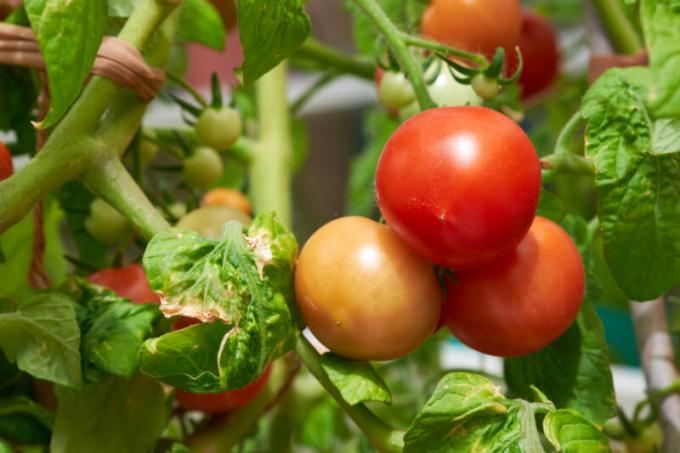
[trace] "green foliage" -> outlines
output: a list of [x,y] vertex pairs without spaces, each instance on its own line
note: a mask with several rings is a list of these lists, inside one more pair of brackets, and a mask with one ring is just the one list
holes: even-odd
[[39,294],[19,304],[12,310],[6,304],[0,312],[0,346],[9,360],[17,363],[18,368],[39,378],[70,386],[78,386],[82,379],[79,348],[80,338],[74,303],[68,296],[57,294]]
[[293,302],[292,278],[293,262],[297,252],[297,244],[293,235],[280,225],[272,212],[258,216],[248,229],[235,222],[226,223],[220,240],[214,241],[183,229],[168,229],[155,236],[148,245],[144,258],[144,265],[152,288],[163,296],[161,310],[167,315],[179,315],[212,321],[176,331],[148,341],[143,345],[141,367],[145,373],[172,385],[194,392],[213,392],[241,387],[260,375],[268,363],[291,348],[297,333],[297,313],[291,310]]
[[564,217],[566,215],[565,208],[561,200],[552,192],[544,188],[543,188],[540,195],[537,215],[547,218],[555,222],[559,223]]
[[677,227],[680,222],[680,206],[677,202],[677,194],[680,189],[680,153],[652,154],[654,122],[646,106],[650,72],[645,68],[611,69],[599,79],[588,92],[583,100],[582,113],[587,122],[586,133],[586,153],[594,162],[596,169],[595,184],[599,202],[599,217],[606,261],[620,287],[633,300],[646,300],[657,297],[680,282],[680,231]]
[[343,358],[331,353],[323,354],[322,361],[323,367],[330,379],[340,392],[344,400],[352,405],[368,401],[378,401],[390,404],[392,399],[389,388],[376,372],[372,365],[368,362],[356,361]]
[[37,97],[34,81],[28,69],[8,66],[0,66],[0,131],[14,131],[17,137],[16,144],[11,147],[13,154],[34,154],[36,145],[36,132],[30,121],[34,120],[31,110],[26,107],[34,105]]
[[217,50],[223,50],[226,42],[226,29],[219,13],[213,5],[207,0],[184,0],[180,9],[180,19],[178,29],[178,38],[186,42],[196,42]]
[[[129,378],[133,375],[137,368],[139,360],[139,352],[142,342],[151,335],[155,321],[159,318],[160,313],[155,305],[151,304],[140,305],[121,298],[112,291],[79,280],[78,320],[82,334],[81,351],[85,372],[89,380],[95,381],[101,379],[101,372]],[[92,370],[91,365],[100,371]]]
[[290,56],[304,41],[310,33],[311,25],[310,20],[304,9],[302,0],[279,0],[275,2],[264,2],[260,0],[238,0],[238,19],[240,38],[244,54],[244,61],[241,67],[245,84],[251,84],[261,76],[276,66],[284,59]]
[[114,376],[102,382],[90,385],[81,390],[69,389],[61,387],[56,389],[59,402],[50,448],[53,453],[87,452],[116,453],[122,452],[137,453],[145,453],[151,450],[166,424],[169,416],[162,387],[159,383],[141,375],[137,375],[128,381]]
[[557,410],[546,415],[543,424],[545,436],[555,448],[558,452],[573,453],[599,451],[610,451],[609,445],[609,441],[605,435],[593,424],[574,412],[569,410]]
[[38,444],[47,444],[49,441],[50,433],[54,420],[54,415],[48,410],[26,397],[20,396],[16,396],[8,399],[0,399],[0,438],[7,439],[19,444],[35,445]]
[[78,0],[27,0],[24,4],[45,61],[50,91],[50,109],[41,124],[42,129],[51,127],[60,120],[81,92],[83,85],[91,70],[106,28],[107,18],[107,3],[102,1]]

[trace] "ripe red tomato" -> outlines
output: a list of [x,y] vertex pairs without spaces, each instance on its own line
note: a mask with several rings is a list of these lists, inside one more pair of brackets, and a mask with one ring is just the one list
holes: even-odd
[[181,407],[187,410],[194,410],[201,411],[212,414],[217,414],[226,413],[235,410],[248,404],[256,398],[264,389],[270,376],[272,367],[271,364],[266,367],[261,376],[249,384],[241,388],[224,392],[199,394],[176,389],[176,400]]
[[508,51],[512,50],[516,44],[520,33],[521,25],[521,9],[519,0],[432,0],[421,19],[421,34],[449,46],[473,52],[478,52],[490,57],[494,55],[498,47],[502,47]]
[[138,304],[151,303],[160,303],[160,299],[153,291],[150,286],[143,268],[140,264],[132,264],[124,267],[104,269],[89,276],[88,279],[94,283],[108,288],[114,291],[120,296],[129,299]]
[[457,282],[449,282],[447,296],[443,311],[444,321],[455,336],[469,347],[484,353],[505,357],[532,353],[548,345],[566,331],[576,318],[584,296],[584,269],[578,250],[569,236],[560,226],[542,217],[536,217],[527,235],[512,253],[484,266],[473,270],[457,272]]
[[523,239],[535,216],[541,184],[539,160],[531,141],[518,125],[506,116],[484,107],[466,106],[433,109],[420,113],[401,125],[388,140],[378,163],[376,175],[377,201],[383,216],[396,233],[421,256],[436,264],[456,269],[466,269],[482,265],[513,249]]
[[415,349],[431,335],[437,324],[441,308],[441,291],[431,264],[421,259],[398,238],[389,227],[361,217],[343,217],[328,223],[314,233],[303,247],[296,266],[295,281],[297,301],[305,321],[311,331],[323,344],[334,352],[349,358],[361,360],[387,360],[402,356]]
[[12,175],[13,171],[13,166],[11,153],[7,147],[2,143],[0,143],[0,180],[5,179]]
[[[520,76],[519,83],[522,89],[522,97],[527,98],[548,88],[555,79],[558,73],[560,56],[555,30],[547,20],[531,11],[525,10],[522,14],[522,28],[518,43],[523,57],[523,70]],[[514,62],[510,65],[516,67],[516,58],[513,53]]]

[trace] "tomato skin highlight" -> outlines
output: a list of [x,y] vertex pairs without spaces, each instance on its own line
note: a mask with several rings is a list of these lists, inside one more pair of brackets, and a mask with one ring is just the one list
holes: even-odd
[[512,253],[483,267],[466,271],[457,272],[457,282],[449,281],[447,298],[443,310],[443,320],[452,332],[461,342],[478,351],[488,354],[504,357],[524,355],[542,349],[563,334],[575,320],[583,299],[585,287],[584,269],[578,250],[569,236],[560,226],[545,218],[537,216],[528,234]]
[[258,378],[249,384],[241,388],[224,392],[199,394],[176,389],[176,401],[183,409],[202,411],[211,414],[218,414],[230,412],[248,404],[256,398],[264,389],[270,376],[272,366],[270,363]]
[[421,259],[398,238],[389,227],[361,217],[344,217],[329,222],[314,233],[303,247],[297,262],[295,277],[296,298],[304,319],[311,332],[328,348],[339,355],[358,360],[388,360],[402,356],[415,349],[429,337],[436,327],[440,314],[442,297],[440,288],[431,264]]
[[248,215],[250,215],[252,211],[252,207],[248,198],[242,193],[236,190],[224,187],[218,187],[207,192],[201,199],[200,207],[213,206],[223,206],[236,209]]
[[452,47],[473,52],[479,52],[490,58],[494,55],[498,47],[504,48],[507,52],[513,49],[517,42],[521,28],[521,8],[519,0],[432,0],[422,16],[420,28],[422,35]]
[[530,140],[520,127],[507,117],[488,108],[472,106],[432,109],[418,114],[401,125],[386,143],[376,170],[376,189],[378,205],[389,226],[418,254],[429,261],[452,269],[467,269],[482,265],[512,250],[522,239],[531,225],[536,211],[541,185],[539,158]]
[[[523,70],[519,79],[519,84],[522,89],[522,98],[525,99],[541,92],[550,86],[557,76],[559,68],[560,54],[555,30],[546,19],[529,10],[524,10],[522,16],[522,29],[518,43],[523,59]],[[511,57],[514,61],[514,68],[517,64],[514,52]]]
[[120,296],[132,300],[135,304],[156,303],[160,303],[160,298],[155,294],[151,288],[143,268],[140,264],[136,263],[120,268],[107,268],[90,275],[87,279],[93,283],[111,289]]
[[5,179],[9,177],[13,174],[13,167],[12,156],[10,150],[2,143],[0,143],[0,181]]

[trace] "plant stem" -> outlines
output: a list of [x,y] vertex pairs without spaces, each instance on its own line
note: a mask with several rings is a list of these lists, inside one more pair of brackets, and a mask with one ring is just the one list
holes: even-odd
[[644,49],[644,45],[637,31],[626,15],[621,0],[592,0],[592,4],[596,10],[603,28],[607,35],[612,46],[618,53],[627,54],[632,54]]
[[399,65],[406,75],[412,85],[421,110],[436,108],[436,105],[431,98],[428,91],[421,68],[412,57],[404,40],[404,35],[392,22],[375,0],[352,0],[366,15],[377,29],[383,35],[392,51]]
[[208,106],[208,103],[205,98],[186,81],[183,77],[174,75],[170,72],[167,72],[166,75],[168,79],[186,91],[198,102],[200,106],[204,108]]
[[290,187],[291,183],[290,169],[293,149],[291,126],[291,117],[287,100],[287,65],[285,61],[259,79],[256,83],[257,104],[259,119],[259,139],[250,169],[251,183],[250,195],[256,212],[271,211],[276,211],[281,223],[290,229],[292,221],[291,214]]
[[[677,381],[679,377],[675,362],[672,340],[668,331],[668,323],[664,299],[660,298],[652,301],[642,302],[631,302],[630,307],[643,368],[645,375],[649,393],[662,392]],[[667,453],[675,452],[680,444],[680,395],[672,394],[666,396],[659,404],[658,417],[664,436],[662,452]]]
[[402,40],[408,45],[430,50],[448,56],[459,57],[474,62],[477,66],[482,67],[488,65],[487,59],[481,55],[474,53],[458,49],[448,47],[439,43],[416,36],[411,35],[401,32]]
[[308,38],[298,49],[295,54],[296,57],[313,60],[321,64],[324,69],[331,69],[335,72],[351,74],[369,80],[373,80],[375,73],[376,66],[370,61],[351,56],[318,41],[313,38]]
[[119,210],[145,238],[149,239],[158,232],[170,226],[148,199],[125,168],[118,157],[105,150],[100,153],[98,163],[92,167],[83,179],[83,182],[89,190]]
[[295,351],[309,370],[363,432],[374,447],[382,453],[401,452],[403,448],[403,432],[394,429],[376,416],[364,404],[351,405],[346,402],[321,365],[321,356],[301,333],[296,342]]
[[327,72],[320,76],[310,87],[305,90],[305,92],[296,99],[291,106],[291,113],[294,115],[298,114],[300,111],[311,98],[330,82],[335,79],[337,75],[333,72]]

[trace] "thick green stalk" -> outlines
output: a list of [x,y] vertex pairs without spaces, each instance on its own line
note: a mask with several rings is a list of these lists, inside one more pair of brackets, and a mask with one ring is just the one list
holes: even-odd
[[384,37],[392,51],[399,65],[408,78],[412,85],[421,110],[434,109],[436,105],[431,98],[427,89],[422,70],[412,57],[404,40],[402,32],[397,28],[375,0],[353,0],[354,3],[363,11],[373,24]]
[[637,31],[626,15],[621,0],[592,0],[592,4],[597,12],[601,23],[615,51],[622,54],[632,54],[644,49],[644,45]]
[[113,154],[106,150],[99,153],[98,164],[93,166],[84,178],[83,182],[91,192],[100,197],[119,210],[145,238],[149,239],[158,232],[170,226],[156,209],[124,167],[117,155]]
[[295,351],[309,370],[363,432],[374,447],[382,453],[395,453],[403,451],[403,432],[394,429],[376,416],[364,404],[351,405],[345,401],[339,391],[331,381],[321,364],[321,356],[301,333],[296,343]]
[[291,184],[291,165],[293,149],[291,116],[287,100],[287,64],[283,62],[259,79],[256,84],[258,113],[259,117],[259,138],[255,154],[250,169],[251,183],[250,196],[256,212],[275,211],[283,225],[290,227],[292,223],[290,190]]
[[313,60],[323,65],[324,69],[331,69],[337,72],[342,73],[352,74],[365,79],[373,80],[375,73],[376,65],[367,60],[361,59],[348,55],[322,43],[312,38],[308,38],[297,50],[294,56]]

